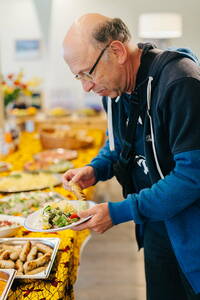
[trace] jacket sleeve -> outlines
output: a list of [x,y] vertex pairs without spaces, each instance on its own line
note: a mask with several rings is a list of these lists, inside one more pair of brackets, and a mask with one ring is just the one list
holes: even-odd
[[131,194],[123,201],[116,203],[109,203],[109,208],[111,217],[114,224],[133,220],[138,224],[150,221],[164,221],[173,217],[191,205],[197,205],[199,210],[200,202],[200,142],[199,119],[200,103],[199,99],[200,91],[200,81],[193,78],[188,78],[176,84],[176,88],[172,87],[169,91],[170,95],[170,102],[167,103],[168,115],[165,120],[165,124],[169,131],[169,142],[175,164],[174,168],[165,178],[160,180],[149,188],[143,189],[137,194]]
[[120,146],[116,138],[115,141],[115,151],[110,151],[109,144],[109,140],[107,140],[105,144],[96,157],[92,160],[90,164],[88,164],[88,165],[93,167],[94,169],[97,182],[100,181],[104,181],[109,179],[113,177],[113,163],[114,163],[118,160],[120,152],[121,151]]
[[111,217],[114,224],[118,224],[124,222],[132,220],[139,224],[150,221],[164,221],[171,218],[195,202],[200,206],[200,150],[196,150],[177,154],[174,157],[176,165],[173,171],[163,179],[160,180],[149,188],[143,189],[137,194],[129,194],[125,200],[113,203],[109,201],[109,208]]

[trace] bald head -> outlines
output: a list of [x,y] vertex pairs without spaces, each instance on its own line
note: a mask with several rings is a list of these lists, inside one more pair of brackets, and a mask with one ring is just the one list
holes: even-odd
[[130,40],[131,36],[129,31],[123,21],[117,18],[113,19],[99,14],[85,14],[75,21],[70,28],[65,37],[63,45],[64,47],[64,57],[67,62],[73,57],[82,55],[83,60],[85,59],[84,55],[84,51],[87,47],[87,55],[90,55],[90,51],[91,51],[95,48],[101,48],[113,40],[118,40],[124,43]]
[[64,40],[63,45],[65,52],[65,58],[68,62],[68,60],[71,56],[72,55],[77,55],[84,49],[86,45],[88,46],[90,45],[94,47],[95,45],[95,41],[92,34],[97,27],[109,20],[111,19],[109,18],[99,14],[87,14],[82,16],[78,19],[74,21],[74,22],[68,31],[66,35]]
[[69,43],[73,42],[78,39],[83,40],[85,42],[91,39],[92,33],[96,27],[98,27],[101,23],[105,23],[107,21],[112,19],[99,14],[87,14],[82,16],[78,19],[76,19],[68,31],[64,40],[64,45],[66,45]]
[[96,28],[97,28],[107,22],[112,20],[111,18],[98,14],[87,14],[82,16],[74,22],[71,28],[73,31],[73,29],[78,33],[82,35],[82,37],[87,38],[91,38],[92,36],[92,32],[94,32]]

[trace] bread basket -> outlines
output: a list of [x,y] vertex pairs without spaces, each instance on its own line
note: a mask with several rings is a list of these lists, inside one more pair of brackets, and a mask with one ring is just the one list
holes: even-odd
[[72,149],[77,150],[77,149],[90,147],[93,143],[93,138],[87,135],[87,131],[85,130],[65,129],[67,130],[56,128],[51,127],[47,128],[44,128],[40,130],[40,140],[43,148],[46,149],[52,149],[59,148]]

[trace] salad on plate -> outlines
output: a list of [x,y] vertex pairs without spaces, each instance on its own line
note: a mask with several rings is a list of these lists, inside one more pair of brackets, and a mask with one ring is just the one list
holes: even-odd
[[42,225],[43,229],[47,229],[56,228],[67,226],[71,224],[80,220],[80,218],[78,215],[78,211],[68,202],[70,201],[62,200],[64,201],[56,202],[58,203],[52,202],[47,204],[42,211]]
[[89,216],[85,218],[79,218],[79,212],[87,209],[92,207],[96,205],[96,203],[92,201],[72,200],[62,200],[57,202],[51,202],[47,203],[40,209],[31,214],[25,219],[24,226],[27,230],[35,232],[52,232],[64,230],[69,229],[90,219],[93,216]]

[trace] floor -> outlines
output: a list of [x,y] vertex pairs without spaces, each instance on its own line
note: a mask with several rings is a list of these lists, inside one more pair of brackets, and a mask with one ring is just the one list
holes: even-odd
[[[142,251],[138,252],[134,234],[134,226],[133,222],[128,222],[114,227],[101,235],[93,233],[91,238],[87,243],[82,251],[78,279],[75,285],[75,300],[145,300],[145,283],[144,274],[143,255]],[[108,182],[98,184],[95,198],[98,202],[111,200],[113,201],[117,201],[121,199],[119,186],[114,179]],[[105,196],[105,191],[107,192]]]

